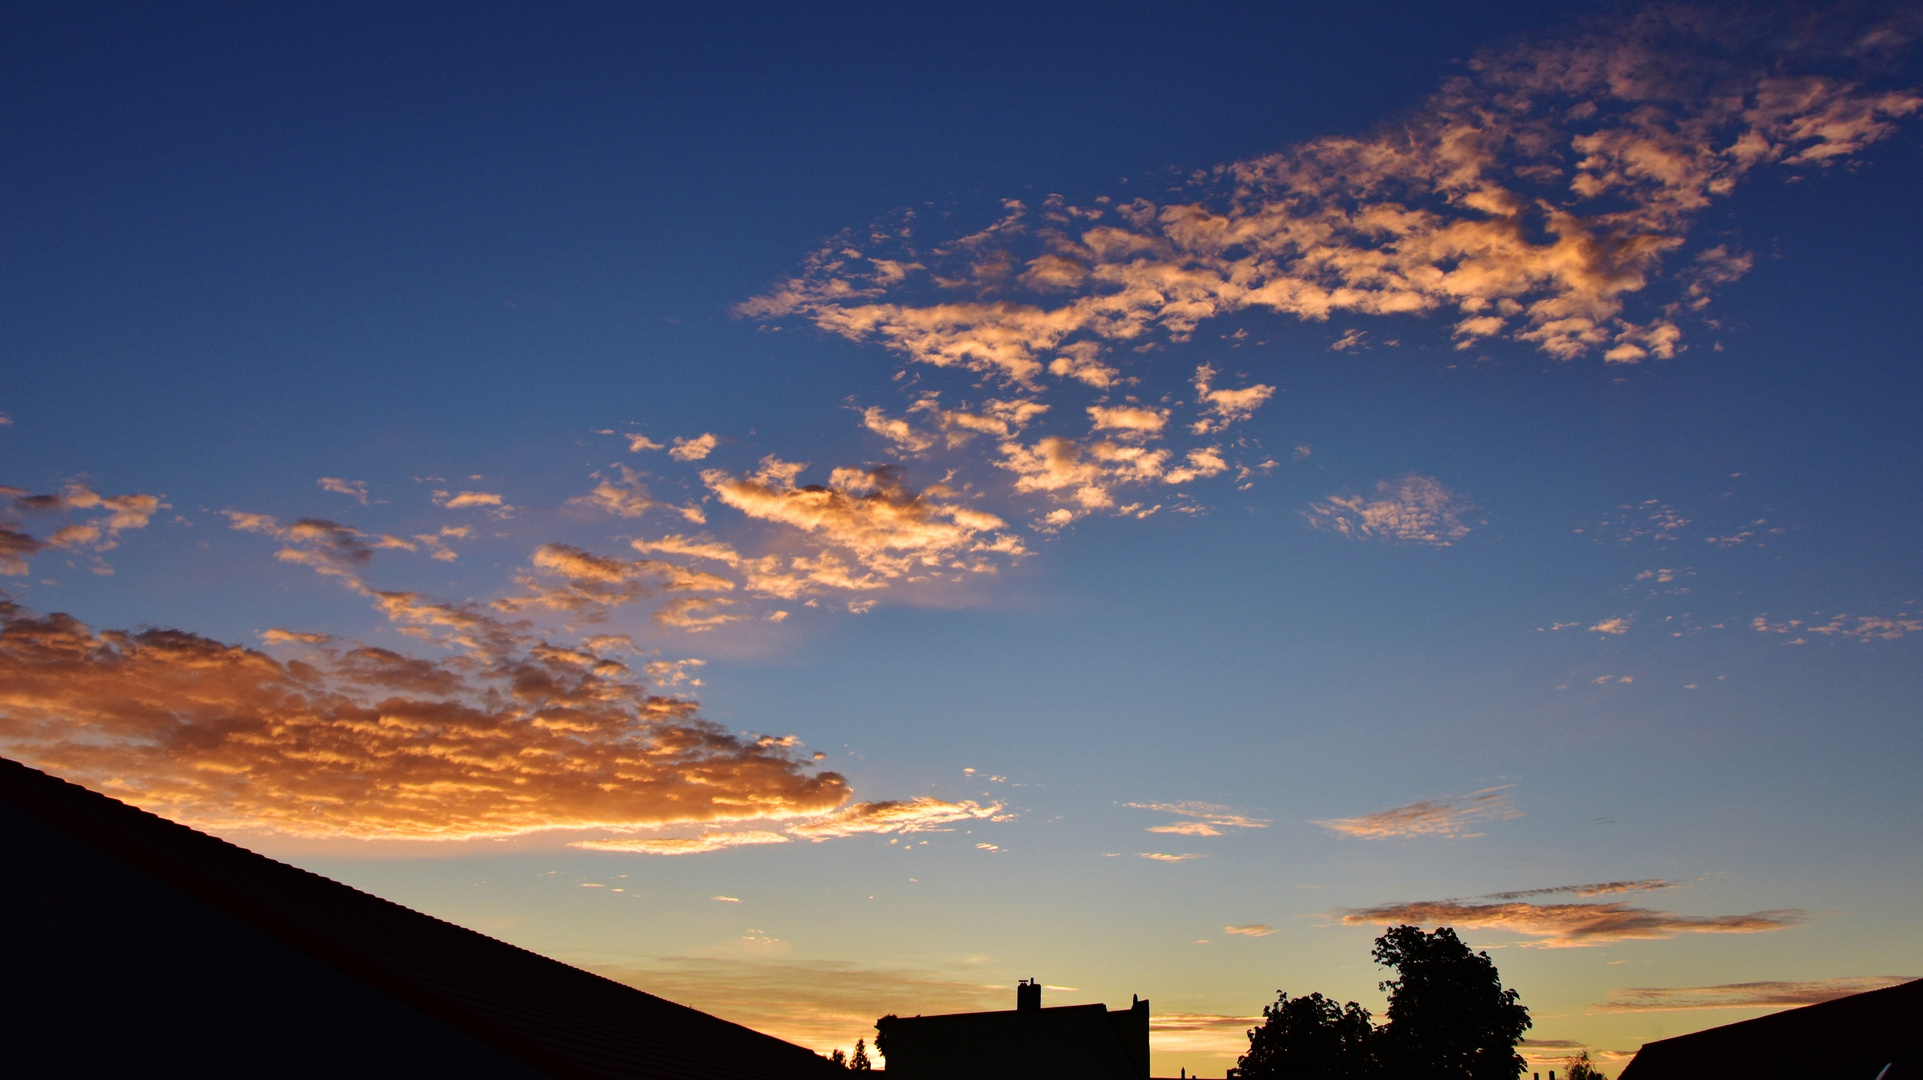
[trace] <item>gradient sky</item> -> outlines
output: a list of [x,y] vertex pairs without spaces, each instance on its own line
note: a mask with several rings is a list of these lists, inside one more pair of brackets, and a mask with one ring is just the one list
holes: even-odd
[[1390,923],[1452,924],[1522,992],[1538,1062],[1585,1048],[1616,1064],[1644,1042],[1923,972],[1917,914],[1923,627],[1923,307],[1923,109],[1916,9],[1359,3],[1316,8],[864,5],[788,9],[375,5],[310,14],[268,9],[13,5],[0,25],[0,501],[0,751],[375,893],[820,1049],[852,1046],[879,1014],[1010,1007],[1017,978],[1040,977],[1052,1003],[1152,999],[1156,1072],[1219,1075],[1276,989],[1382,1004],[1368,944]]

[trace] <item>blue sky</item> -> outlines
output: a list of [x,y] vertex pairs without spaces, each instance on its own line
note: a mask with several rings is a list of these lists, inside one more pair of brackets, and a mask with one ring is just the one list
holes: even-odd
[[1913,12],[1880,9],[1375,4],[1309,12],[1091,7],[657,11],[410,6],[301,15],[234,8],[19,8],[6,15],[0,331],[5,596],[0,734],[6,753],[392,898],[822,1049],[850,1045],[878,1014],[1003,1006],[1015,978],[1040,976],[1053,1002],[1153,1000],[1157,1070],[1218,1073],[1277,988],[1381,1003],[1367,943],[1391,921],[1457,925],[1535,1010],[1531,1058],[1598,1054],[1923,970],[1914,922],[1920,565],[1916,175],[1923,161]]

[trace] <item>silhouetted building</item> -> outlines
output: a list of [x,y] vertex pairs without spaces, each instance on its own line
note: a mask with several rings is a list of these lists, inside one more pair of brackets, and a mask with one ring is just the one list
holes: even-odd
[[979,1080],[983,1078],[1047,1078],[1051,1080],[1143,1080],[1149,1076],[1149,1001],[1137,998],[1129,1010],[1112,1010],[1102,1004],[1042,1008],[1040,984],[1026,979],[1018,986],[1016,1010],[906,1017],[889,1016],[877,1021],[877,1046],[885,1055],[886,1075],[893,1080]]
[[806,1049],[450,924],[243,849],[8,760],[0,761],[0,922],[7,936],[0,958],[10,1005],[0,1012],[0,1071],[19,1076],[537,1077],[728,1078],[825,1078],[845,1074]]
[[1923,980],[1911,982],[1645,1044],[1621,1075],[1620,1080],[1708,1080],[1735,1076],[1748,1080],[1914,1080],[1923,1076],[1923,1053],[1919,1053],[1919,1038],[1923,1038]]

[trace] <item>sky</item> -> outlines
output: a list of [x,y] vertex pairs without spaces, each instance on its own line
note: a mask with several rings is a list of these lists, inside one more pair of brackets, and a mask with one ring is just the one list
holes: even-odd
[[1016,979],[1040,978],[1049,1004],[1151,1000],[1155,1073],[1222,1074],[1277,991],[1384,1005],[1369,944],[1389,924],[1449,925],[1492,956],[1535,1020],[1523,1053],[1540,1069],[1585,1048],[1613,1073],[1641,1043],[1923,974],[1916,769],[1923,756],[1923,421],[1919,421],[1923,20],[1908,6],[1359,3],[1321,6],[913,5],[633,7],[12,5],[0,19],[0,753],[396,901],[818,1049],[851,1048],[878,1016],[1012,1007]]

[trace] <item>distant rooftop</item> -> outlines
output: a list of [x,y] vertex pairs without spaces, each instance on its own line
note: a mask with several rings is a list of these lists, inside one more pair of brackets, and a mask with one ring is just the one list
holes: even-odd
[[974,1080],[981,1077],[1047,1077],[1051,1080],[1145,1080],[1149,1075],[1149,1001],[1137,998],[1128,1010],[1112,1010],[1100,1003],[1043,1008],[1039,983],[1026,979],[1018,986],[1016,1010],[904,1017],[890,1016],[877,1021],[877,1044],[886,1056],[888,1075],[896,1080]]

